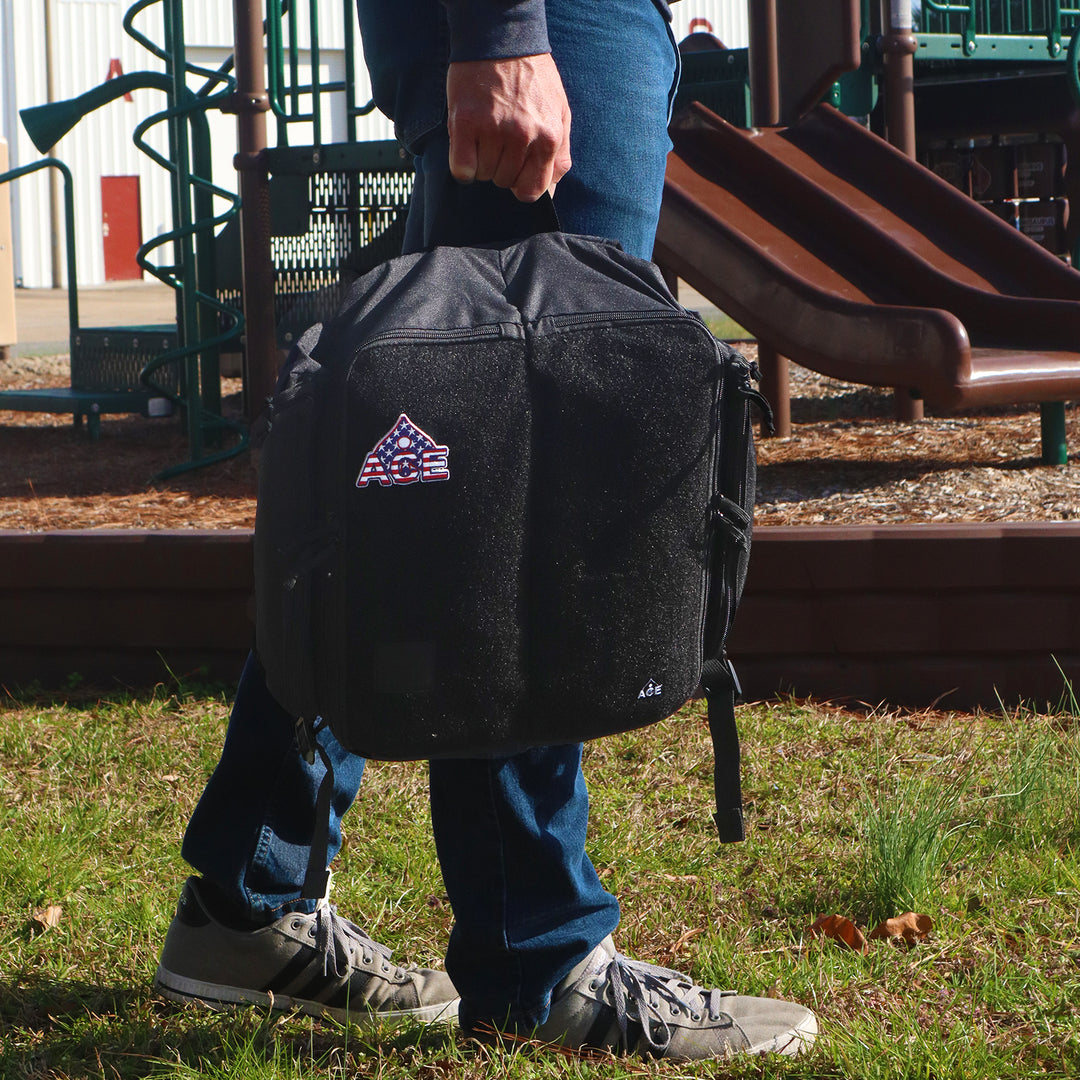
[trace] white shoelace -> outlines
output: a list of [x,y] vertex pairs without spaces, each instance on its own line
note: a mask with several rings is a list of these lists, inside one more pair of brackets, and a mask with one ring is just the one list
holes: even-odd
[[[661,1011],[664,1004],[673,1015],[684,1013],[695,1021],[701,1019],[704,1007],[710,1020],[717,1020],[723,1014],[719,1004],[724,992],[717,990],[707,990],[694,984],[681,973],[628,958],[616,953],[596,981],[596,985],[609,984],[612,991],[612,1000],[624,1048],[629,1045],[628,1021],[635,1018],[641,1025],[643,1036],[649,1048],[661,1056],[671,1042],[672,1032],[667,1016]],[[659,1039],[654,1033],[654,1028],[659,1028]]]
[[382,960],[384,967],[397,976],[401,969],[392,963],[390,950],[370,937],[361,927],[338,915],[334,906],[324,901],[315,911],[315,947],[324,956],[324,974],[342,978],[348,974],[351,956],[360,948],[364,965],[371,965],[376,955]]

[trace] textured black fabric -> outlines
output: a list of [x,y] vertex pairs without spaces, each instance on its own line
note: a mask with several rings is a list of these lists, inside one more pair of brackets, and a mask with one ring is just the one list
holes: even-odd
[[[532,359],[534,398],[533,548],[530,563],[531,690],[538,721],[556,742],[574,739],[584,713],[597,734],[651,722],[675,711],[694,692],[700,671],[709,502],[712,491],[712,449],[718,379],[716,347],[698,323],[681,316],[596,324],[571,319],[535,335]],[[640,695],[651,683],[656,692]]]
[[322,715],[344,747],[375,759],[475,756],[588,738],[653,722],[675,712],[695,692],[706,656],[720,653],[745,571],[753,491],[747,366],[672,298],[656,268],[605,241],[551,232],[503,246],[444,248],[391,261],[358,281],[336,318],[298,343],[270,411],[261,460],[256,534],[257,644],[271,692],[294,715]]

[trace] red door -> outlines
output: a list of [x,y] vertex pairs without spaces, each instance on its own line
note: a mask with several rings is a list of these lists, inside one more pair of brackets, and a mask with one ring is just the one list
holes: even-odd
[[143,275],[134,257],[141,243],[140,189],[138,176],[102,176],[101,182],[102,224],[105,276],[106,281],[138,279]]

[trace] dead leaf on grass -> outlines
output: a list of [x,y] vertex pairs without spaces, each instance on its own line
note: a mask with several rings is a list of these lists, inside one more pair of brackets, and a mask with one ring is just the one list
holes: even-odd
[[704,932],[704,928],[700,927],[696,927],[685,930],[680,936],[672,947],[671,951],[673,955],[679,953],[685,945],[694,938],[700,935]]
[[31,921],[35,929],[40,932],[44,932],[59,925],[62,914],[62,906],[58,904],[50,904],[35,910],[31,916]]
[[885,920],[869,934],[869,940],[880,940],[901,941],[910,947],[927,940],[932,924],[931,919],[926,915],[908,912],[902,915]]
[[865,955],[869,950],[869,946],[865,937],[859,929],[852,921],[841,915],[835,914],[830,916],[819,918],[813,925],[808,928],[807,933],[811,938],[822,937],[837,941],[843,945]]

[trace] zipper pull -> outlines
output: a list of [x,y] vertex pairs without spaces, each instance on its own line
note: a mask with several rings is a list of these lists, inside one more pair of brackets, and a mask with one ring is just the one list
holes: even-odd
[[299,717],[296,722],[295,728],[297,745],[302,756],[308,765],[314,765],[316,753],[315,732],[313,722],[303,717]]
[[763,421],[769,435],[775,434],[775,423],[773,411],[769,402],[762,394],[751,386],[748,385],[742,389],[743,396],[758,406],[762,414]]

